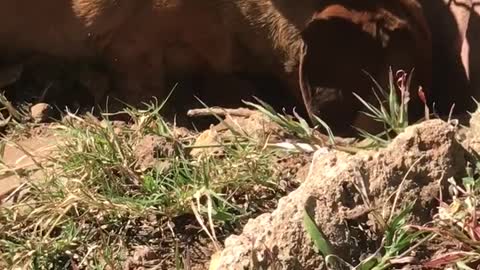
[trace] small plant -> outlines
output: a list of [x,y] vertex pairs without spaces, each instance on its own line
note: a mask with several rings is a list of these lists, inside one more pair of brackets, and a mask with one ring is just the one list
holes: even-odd
[[380,248],[372,255],[362,261],[356,266],[350,264],[333,253],[331,245],[328,240],[314,222],[307,212],[304,212],[304,225],[307,232],[312,239],[315,246],[320,252],[325,259],[328,269],[375,270],[381,270],[388,269],[398,261],[405,261],[405,257],[416,247],[415,243],[422,243],[431,237],[427,232],[412,230],[407,224],[408,217],[413,207],[414,203],[410,203],[388,223],[382,241]]
[[[299,148],[317,149],[325,146],[349,153],[355,153],[360,149],[347,145],[343,145],[338,142],[328,124],[318,117],[314,115],[314,119],[318,124],[319,126],[311,127],[308,122],[294,111],[292,116],[286,113],[282,114],[277,113],[270,105],[257,98],[256,99],[260,104],[256,104],[249,102],[243,102],[246,104],[254,108],[266,116],[281,127],[288,133],[301,141],[302,146],[299,144],[295,144],[294,147]],[[321,134],[318,129],[321,126],[328,135]]]
[[[375,88],[372,90],[378,103],[378,107],[374,106],[373,104],[369,103],[357,94],[353,93],[356,98],[366,107],[367,111],[362,113],[374,120],[383,124],[385,130],[379,134],[373,135],[364,130],[357,128],[361,136],[373,143],[373,146],[385,146],[396,136],[402,132],[409,125],[408,112],[408,106],[410,99],[410,87],[413,71],[409,74],[402,70],[397,71],[394,77],[391,67],[389,70],[389,78],[388,93],[370,74],[366,73],[375,84]],[[419,99],[425,104],[425,118],[428,119],[429,113],[425,95],[421,87],[418,90]]]
[[[295,112],[293,112],[294,116],[289,115],[285,113],[282,115],[277,113],[271,106],[260,99],[256,98],[259,104],[255,104],[250,102],[243,102],[246,104],[256,109],[264,114],[276,123],[296,137],[306,141],[318,141],[318,138],[315,137],[315,128],[310,127],[307,121]],[[331,130],[325,122],[318,118],[317,120],[323,127],[326,130],[329,137],[329,140],[332,145],[334,144],[334,138],[333,134]]]
[[480,219],[478,210],[480,205],[479,197],[480,195],[480,156],[473,151],[467,169],[467,176],[463,177],[460,185],[452,177],[448,181],[450,185],[449,189],[452,196],[452,202],[448,203],[441,201],[438,213],[434,216],[433,221],[429,226],[423,226],[416,228],[421,231],[431,232],[435,237],[435,241],[431,241],[430,244],[440,246],[446,251],[423,263],[423,267],[430,267],[443,268],[449,266],[455,266],[459,269],[474,269],[480,265]]
[[415,243],[422,243],[431,237],[427,232],[413,230],[408,226],[407,221],[410,213],[413,208],[414,202],[409,204],[388,223],[387,229],[382,240],[381,250],[383,248],[383,255],[379,256],[380,252],[378,250],[377,253],[361,262],[358,269],[381,270],[388,269],[398,261],[406,262],[408,258],[405,257],[416,247]]

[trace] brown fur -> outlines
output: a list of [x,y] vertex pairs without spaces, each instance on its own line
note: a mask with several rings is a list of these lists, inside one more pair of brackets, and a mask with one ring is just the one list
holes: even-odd
[[213,71],[228,72],[231,66],[230,59],[231,41],[226,30],[222,26],[223,22],[217,11],[209,2],[190,0],[58,0],[48,0],[36,3],[24,0],[8,0],[0,3],[0,16],[2,20],[0,27],[0,44],[1,58],[2,62],[22,61],[22,57],[38,54],[42,54],[69,59],[73,61],[98,62],[106,66],[113,80],[113,88],[119,91],[121,97],[129,97],[128,101],[136,104],[151,95],[163,97],[168,93],[167,77],[177,78],[199,72]]
[[[281,80],[300,104],[302,101],[298,86],[298,76],[297,71],[301,47],[303,43],[299,29],[293,22],[305,24],[307,20],[315,10],[313,5],[304,5],[310,1],[298,1],[294,4],[276,0],[270,1],[246,0],[232,1],[222,0],[223,5],[223,9],[222,13],[229,19],[228,22],[229,31],[235,34],[236,39],[240,45],[247,49],[251,57],[240,59],[235,57],[233,60],[235,70],[249,70],[257,72],[268,71]],[[282,13],[282,8],[290,13],[287,14]]]
[[33,5],[31,1],[24,0],[12,1],[8,0],[0,2],[0,14],[2,21],[0,28],[0,48],[5,51],[18,53],[39,52],[66,57],[82,57],[93,56],[100,43],[109,43],[105,41],[134,13],[137,5],[135,1],[97,1],[75,0],[71,1],[53,0],[43,1]]

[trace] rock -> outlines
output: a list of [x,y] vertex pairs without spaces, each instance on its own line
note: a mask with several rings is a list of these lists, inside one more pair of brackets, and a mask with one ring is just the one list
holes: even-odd
[[270,120],[269,118],[260,112],[256,111],[251,111],[251,113],[246,116],[236,116],[226,115],[225,119],[220,123],[211,127],[199,135],[194,144],[194,146],[199,147],[193,149],[190,154],[194,157],[198,157],[201,155],[212,155],[210,154],[220,155],[223,151],[221,147],[203,147],[207,145],[219,145],[222,143],[234,141],[236,136],[240,135],[254,140],[258,142],[263,142],[268,139],[270,143],[278,141],[283,141],[287,136],[279,125]]
[[228,114],[224,121],[216,126],[217,131],[225,131],[225,137],[233,138],[236,135],[233,133],[237,133],[247,137],[249,137],[257,141],[261,141],[268,138],[271,142],[277,140],[283,141],[285,137],[288,137],[284,133],[282,128],[261,112],[255,111],[248,117],[230,116]]
[[[193,145],[195,147],[190,151],[190,155],[194,158],[198,158],[202,156],[219,155],[223,153],[223,149],[221,146],[221,138],[219,134],[214,127],[206,130],[199,135],[196,139]],[[211,147],[215,145],[219,145],[221,147]]]
[[[249,221],[240,235],[233,235],[226,239],[225,247],[217,261],[217,269],[258,269],[260,264],[265,269],[275,263],[276,269],[326,269],[322,257],[313,249],[313,244],[305,230],[303,220],[305,210],[311,215],[331,243],[335,254],[354,264],[358,263],[361,253],[375,252],[383,234],[373,220],[372,210],[388,219],[391,209],[398,211],[405,202],[415,202],[411,217],[412,224],[421,224],[431,220],[432,214],[429,209],[434,209],[438,202],[435,198],[446,189],[448,178],[463,172],[465,167],[464,150],[458,142],[454,139],[456,128],[441,120],[432,120],[409,127],[386,148],[378,151],[365,151],[352,155],[336,151],[325,154],[315,155],[306,180],[299,188],[280,200],[277,209]],[[398,191],[401,199],[394,209],[393,202]],[[257,261],[255,266],[252,257]]]
[[49,104],[43,103],[37,103],[30,108],[30,113],[35,123],[39,123],[46,122],[50,116],[53,109],[52,108]]

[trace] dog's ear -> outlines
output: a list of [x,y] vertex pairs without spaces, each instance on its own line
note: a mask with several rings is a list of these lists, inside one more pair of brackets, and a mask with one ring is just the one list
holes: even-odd
[[[402,13],[406,15],[401,18],[385,8],[379,8],[368,10],[361,10],[351,9],[345,6],[337,4],[330,5],[313,14],[311,19],[302,33],[302,37],[305,39],[313,38],[311,29],[311,25],[316,24],[322,21],[328,21],[336,18],[350,23],[356,25],[366,33],[379,40],[386,46],[388,42],[388,38],[389,34],[399,30],[411,29],[417,31],[416,36],[430,39],[430,34],[420,6],[415,1],[407,0],[401,0],[397,8]],[[414,23],[415,27],[410,26]]]
[[[336,17],[337,18],[345,18],[348,20],[350,15],[348,10],[344,7],[340,5],[332,5],[325,8],[320,11],[315,12],[310,20],[302,31],[301,33],[303,40],[307,43],[314,41],[316,39],[323,38],[316,35],[319,31],[318,27],[322,27],[323,23],[328,21],[332,18]],[[335,26],[332,24],[324,26],[321,33],[329,34],[335,32]],[[327,36],[322,37],[327,39]]]

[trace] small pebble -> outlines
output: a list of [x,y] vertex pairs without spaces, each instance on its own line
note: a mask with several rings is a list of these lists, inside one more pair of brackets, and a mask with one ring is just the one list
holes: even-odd
[[52,107],[48,104],[44,103],[40,103],[33,105],[30,110],[31,115],[35,123],[39,123],[46,122],[48,119],[52,111]]

